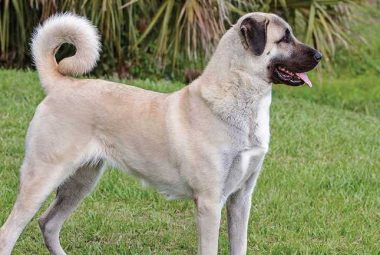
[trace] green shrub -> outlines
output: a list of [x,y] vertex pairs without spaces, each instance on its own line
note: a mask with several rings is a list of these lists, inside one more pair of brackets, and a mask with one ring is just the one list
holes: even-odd
[[182,78],[185,67],[192,68],[200,68],[211,54],[220,37],[230,25],[243,13],[254,11],[269,11],[277,13],[284,17],[294,26],[297,36],[321,50],[325,56],[325,62],[328,66],[336,52],[336,45],[350,47],[347,37],[349,30],[347,24],[351,24],[353,19],[353,9],[361,1],[343,0],[254,0],[249,1],[237,0],[131,0],[127,1],[117,0],[86,0],[80,1],[70,0],[52,1],[36,0],[2,0],[0,4],[0,66],[7,67],[24,67],[30,65],[31,61],[28,47],[29,38],[35,26],[53,13],[69,11],[86,16],[101,30],[103,47],[102,60],[96,70],[97,74],[111,74],[116,71],[121,77],[152,77],[157,76],[171,78]]

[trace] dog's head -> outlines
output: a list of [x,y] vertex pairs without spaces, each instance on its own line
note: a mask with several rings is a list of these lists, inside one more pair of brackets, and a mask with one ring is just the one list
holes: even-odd
[[[282,19],[276,15],[263,13],[250,13],[241,17],[235,26],[235,28],[240,37],[244,52],[248,58],[252,58],[250,70],[257,71],[255,75],[261,75],[264,80],[277,84],[281,83],[292,86],[299,86],[305,83],[311,86],[311,83],[306,73],[314,68],[322,58],[322,54],[318,51],[298,41],[293,34],[290,26]],[[256,70],[256,66],[260,66],[260,70]],[[260,65],[256,64],[260,61]]]

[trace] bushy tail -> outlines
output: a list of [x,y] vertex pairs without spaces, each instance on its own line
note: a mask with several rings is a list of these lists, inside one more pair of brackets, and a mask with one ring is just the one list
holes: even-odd
[[[59,79],[66,75],[78,75],[86,73],[93,69],[99,57],[100,45],[97,29],[84,17],[80,17],[70,13],[57,14],[49,18],[40,26],[36,30],[32,39],[32,52],[35,64],[39,74],[42,85],[47,92],[53,88]],[[76,55],[62,59],[58,64],[55,59],[55,54],[59,48],[64,43],[68,43],[73,44],[76,48]]]

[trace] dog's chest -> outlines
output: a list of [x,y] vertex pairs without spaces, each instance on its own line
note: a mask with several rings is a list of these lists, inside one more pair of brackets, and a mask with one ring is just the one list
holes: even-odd
[[246,133],[236,141],[236,147],[238,150],[229,155],[230,166],[226,177],[224,191],[224,196],[227,197],[234,192],[242,187],[252,175],[259,172],[265,155],[267,153],[270,139],[269,115],[269,111],[271,100],[271,94],[268,94],[259,102],[255,111],[248,123]]

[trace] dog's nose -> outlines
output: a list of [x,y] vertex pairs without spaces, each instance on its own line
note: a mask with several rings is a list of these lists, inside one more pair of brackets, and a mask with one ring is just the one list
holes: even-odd
[[314,59],[318,62],[322,59],[322,55],[318,50],[314,55]]

